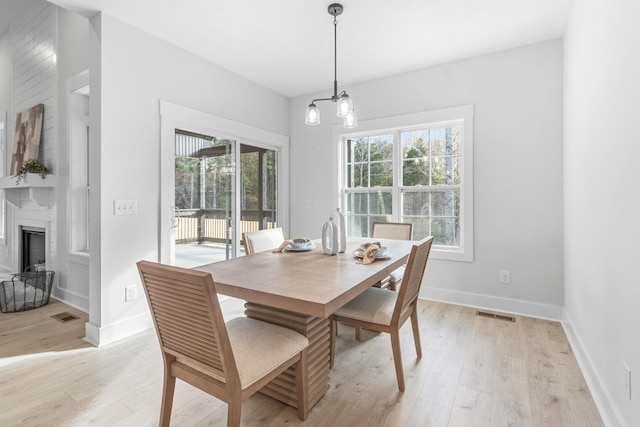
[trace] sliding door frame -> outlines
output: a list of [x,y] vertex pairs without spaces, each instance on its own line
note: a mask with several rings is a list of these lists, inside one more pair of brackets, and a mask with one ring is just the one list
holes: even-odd
[[[173,265],[175,258],[175,250],[173,242],[174,232],[172,228],[175,191],[175,130],[180,129],[232,140],[237,144],[236,157],[236,191],[239,190],[240,144],[250,145],[277,151],[277,222],[287,236],[289,227],[288,209],[289,203],[289,137],[248,125],[191,109],[161,100],[160,105],[161,126],[160,163],[159,240],[159,262]],[[237,242],[234,242],[235,256],[239,256],[240,204],[240,197],[235,197],[236,214],[233,227]]]

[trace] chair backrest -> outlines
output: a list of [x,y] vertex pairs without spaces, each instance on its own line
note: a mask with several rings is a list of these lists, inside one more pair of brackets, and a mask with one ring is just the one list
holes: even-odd
[[240,381],[225,324],[215,289],[213,279],[210,273],[139,260],[137,264],[165,361],[168,355],[176,357],[178,361],[210,376],[232,387],[239,387]]
[[394,310],[393,321],[398,321],[413,301],[417,299],[422,282],[433,240],[433,236],[428,236],[413,246],[407,262],[403,279],[403,283],[398,292],[398,296]]
[[412,233],[413,223],[381,222],[374,222],[372,226],[372,238],[382,238],[404,240],[412,240]]
[[258,230],[259,231],[245,232],[243,234],[243,239],[245,243],[245,249],[247,256],[255,253],[273,249],[279,247],[283,242],[285,240],[282,228],[278,228]]

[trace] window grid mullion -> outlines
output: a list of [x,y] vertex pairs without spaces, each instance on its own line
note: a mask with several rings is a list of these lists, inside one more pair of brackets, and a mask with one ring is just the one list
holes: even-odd
[[392,206],[393,216],[392,220],[400,223],[403,217],[402,206],[402,195],[401,190],[403,169],[402,168],[403,164],[402,151],[401,130],[396,130],[393,134],[393,141],[394,147],[392,159],[393,177],[392,202]]
[[[374,218],[386,215],[388,221],[401,222],[423,222],[423,232],[428,230],[428,234],[441,233],[443,226],[442,220],[456,219],[456,216],[446,215],[442,212],[434,217],[434,202],[439,213],[441,209],[442,191],[461,191],[462,181],[457,185],[446,185],[438,184],[434,181],[437,177],[434,173],[434,156],[439,158],[443,156],[436,153],[433,138],[440,138],[439,134],[434,136],[432,130],[437,126],[427,126],[424,134],[426,146],[426,181],[426,185],[417,184],[410,186],[404,186],[405,166],[403,139],[403,132],[412,132],[409,128],[399,127],[386,134],[391,136],[393,145],[392,150],[391,167],[392,181],[391,186],[379,187],[372,187],[373,172],[371,166],[382,164],[389,161],[382,159],[372,160],[373,150],[372,142],[377,135],[363,135],[360,144],[366,140],[366,158],[359,162],[355,160],[355,147],[350,147],[352,156],[350,164],[345,161],[345,175],[350,169],[349,180],[345,181],[343,189],[345,200],[350,199],[350,210],[354,218],[361,217],[360,223],[361,231],[368,235]],[[416,193],[423,193],[422,200],[425,205],[421,214],[416,214],[413,207],[410,215],[404,213],[404,198],[409,197],[415,197]],[[379,210],[380,194],[386,194],[391,196],[391,215],[387,212]],[[367,182],[362,182],[363,187],[357,187],[354,181],[356,176],[362,176],[366,177]],[[368,170],[356,173],[356,162],[366,168]],[[349,140],[344,140],[345,145],[349,148]],[[361,197],[361,202],[356,202],[357,197]],[[463,155],[457,154],[459,160]]]

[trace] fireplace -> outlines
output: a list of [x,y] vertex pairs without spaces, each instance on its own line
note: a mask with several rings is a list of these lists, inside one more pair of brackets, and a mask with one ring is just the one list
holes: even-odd
[[45,270],[46,254],[46,232],[44,228],[33,227],[24,225],[20,227],[20,241],[21,247],[20,270],[21,272],[28,271]]

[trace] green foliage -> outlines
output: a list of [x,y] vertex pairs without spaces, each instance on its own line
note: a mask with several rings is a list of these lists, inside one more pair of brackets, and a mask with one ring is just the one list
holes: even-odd
[[350,234],[368,236],[372,221],[400,220],[414,223],[414,238],[421,238],[431,234],[438,245],[451,246],[459,245],[460,192],[457,188],[461,182],[459,163],[460,159],[461,126],[456,124],[400,132],[400,147],[396,147],[401,157],[396,160],[396,165],[401,167],[400,175],[401,181],[395,185],[402,188],[400,212],[392,212],[392,199],[394,155],[394,137],[390,134],[384,134],[360,137],[348,140],[346,150],[347,196],[347,212],[350,217]]
[[349,186],[354,187],[385,187],[393,185],[392,167],[393,149],[393,134],[358,138],[354,140],[349,140],[349,156],[353,161],[350,171],[349,177],[350,181]]
[[[236,168],[231,154],[218,151],[218,153],[210,156],[194,157],[175,156],[175,201],[177,209],[204,209],[227,210],[233,209],[231,192],[235,187]],[[240,157],[240,187],[237,191],[242,211],[276,210],[277,168],[275,151],[256,148],[242,153]],[[230,145],[231,141],[214,139],[212,147]],[[259,206],[261,199],[263,206]]]
[[[257,149],[257,151],[246,152],[241,154],[241,208],[244,210],[255,211],[263,209],[268,210],[276,210],[277,185],[276,180],[276,156],[274,150],[269,150]],[[259,206],[261,198],[263,206]],[[262,162],[262,171],[261,168],[261,160]]]
[[36,159],[31,159],[24,162],[20,170],[19,169],[14,177],[16,178],[16,185],[22,181],[27,182],[27,173],[34,173],[39,174],[42,179],[45,179],[50,172],[49,170],[43,163]]

